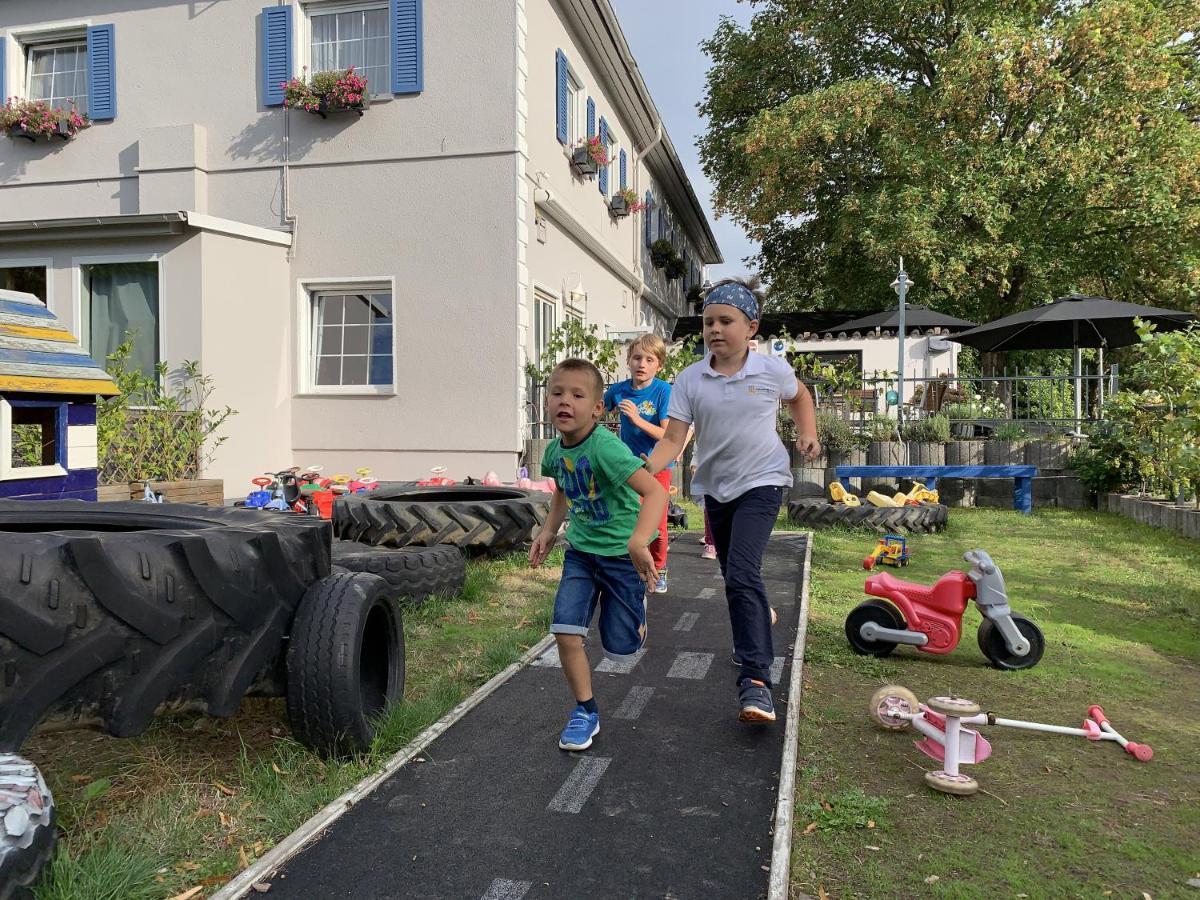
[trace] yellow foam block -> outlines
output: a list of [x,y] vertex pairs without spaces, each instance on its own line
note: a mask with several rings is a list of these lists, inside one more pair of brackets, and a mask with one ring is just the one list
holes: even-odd
[[871,491],[867,496],[867,500],[873,505],[877,507],[897,507],[902,505],[895,500],[876,491]]

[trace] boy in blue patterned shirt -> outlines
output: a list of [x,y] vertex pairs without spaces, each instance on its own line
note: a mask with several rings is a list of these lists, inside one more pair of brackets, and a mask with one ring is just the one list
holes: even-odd
[[548,409],[559,435],[545,450],[540,472],[557,482],[549,513],[529,552],[530,565],[537,568],[550,553],[569,508],[568,547],[553,612],[551,632],[555,635],[562,667],[577,704],[559,738],[561,750],[587,750],[599,730],[599,715],[592,689],[590,666],[583,646],[597,603],[600,607],[599,631],[606,654],[620,658],[639,652],[646,636],[645,588],[658,575],[648,546],[665,511],[668,496],[639,459],[612,432],[596,425],[604,410],[602,373],[585,360],[569,359],[556,366],[549,380]]

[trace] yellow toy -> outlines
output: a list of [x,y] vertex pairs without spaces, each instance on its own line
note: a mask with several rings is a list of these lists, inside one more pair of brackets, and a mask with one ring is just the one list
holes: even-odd
[[921,502],[939,503],[939,493],[936,489],[932,490],[928,489],[923,483],[915,482],[907,495],[903,495],[906,499]]
[[[867,495],[867,499],[873,506],[892,508],[904,505],[898,502],[893,498],[882,494],[876,491],[872,491]],[[898,496],[906,496],[902,494]]]
[[835,480],[829,486],[831,497],[834,503],[842,503],[849,507],[857,507],[861,506],[861,501],[858,496],[847,491],[840,482]]
[[905,537],[889,534],[879,540],[875,548],[863,561],[863,567],[867,570],[872,570],[878,561],[896,567],[907,566],[910,556],[907,550]]

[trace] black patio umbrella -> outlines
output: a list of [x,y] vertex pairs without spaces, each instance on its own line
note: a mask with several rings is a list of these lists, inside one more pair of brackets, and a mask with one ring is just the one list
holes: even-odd
[[1160,330],[1185,329],[1196,317],[1189,313],[1082,295],[1068,295],[1047,304],[1014,314],[957,334],[954,341],[985,351],[1041,349],[1115,348],[1137,343],[1138,338],[1133,319],[1140,318],[1155,323]]
[[1068,295],[1041,306],[1014,314],[958,334],[953,338],[956,342],[985,351],[1044,349],[1070,349],[1074,351],[1075,415],[1077,426],[1081,419],[1082,376],[1079,352],[1080,348],[1100,348],[1102,369],[1103,349],[1133,345],[1139,340],[1134,324],[1136,317],[1152,322],[1161,330],[1184,329],[1197,318],[1190,313],[1082,295]]
[[[975,328],[975,323],[929,309],[920,305],[906,304],[904,324],[906,329],[928,330],[934,328],[939,328],[950,331],[962,331]],[[862,332],[877,329],[896,329],[899,325],[899,308],[893,308],[859,318],[837,325],[835,331]]]

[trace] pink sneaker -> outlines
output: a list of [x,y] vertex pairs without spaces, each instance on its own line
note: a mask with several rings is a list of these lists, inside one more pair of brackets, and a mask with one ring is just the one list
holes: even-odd
[[702,559],[717,559],[717,552],[715,546],[711,544],[705,544],[701,556]]

